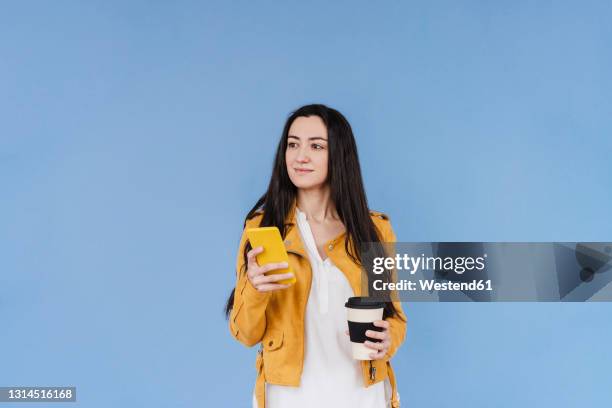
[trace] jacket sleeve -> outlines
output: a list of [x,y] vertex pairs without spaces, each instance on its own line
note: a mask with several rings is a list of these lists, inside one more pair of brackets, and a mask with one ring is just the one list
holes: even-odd
[[[406,333],[407,319],[405,314],[403,311],[402,306],[400,301],[392,301],[395,308],[399,315],[394,316],[386,319],[390,323],[391,344],[387,354],[384,359],[389,361],[396,353],[404,341]],[[391,242],[395,243],[397,241],[396,236],[392,228],[390,223],[388,223],[388,227],[383,234],[383,238],[384,242]]]
[[236,263],[236,282],[233,307],[229,319],[229,325],[232,336],[245,345],[250,347],[260,342],[263,336],[266,326],[266,318],[265,313],[271,292],[260,292],[249,282],[246,272],[246,266],[244,262],[243,253],[245,247],[247,243],[246,227],[242,234],[238,251]]

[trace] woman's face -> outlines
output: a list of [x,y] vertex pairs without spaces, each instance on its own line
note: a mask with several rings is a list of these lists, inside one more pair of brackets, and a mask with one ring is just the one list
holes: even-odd
[[323,186],[327,180],[328,166],[328,135],[326,126],[320,117],[316,116],[299,117],[294,120],[288,132],[287,148],[285,157],[289,176],[294,185],[298,188],[305,189],[319,188]]

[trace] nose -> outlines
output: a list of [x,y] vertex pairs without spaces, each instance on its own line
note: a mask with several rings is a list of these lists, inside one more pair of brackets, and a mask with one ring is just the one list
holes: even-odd
[[309,161],[309,157],[307,153],[307,151],[305,147],[300,147],[296,160],[300,163],[306,163]]

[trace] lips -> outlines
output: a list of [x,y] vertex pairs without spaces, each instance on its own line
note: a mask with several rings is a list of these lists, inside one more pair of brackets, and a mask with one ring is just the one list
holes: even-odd
[[309,169],[295,168],[297,169],[293,169],[299,174],[306,174],[310,173],[315,170]]

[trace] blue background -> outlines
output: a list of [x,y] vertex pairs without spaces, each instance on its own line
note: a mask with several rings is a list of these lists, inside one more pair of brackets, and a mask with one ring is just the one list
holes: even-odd
[[[612,95],[612,5],[609,1],[267,2],[56,1],[3,3],[0,21],[0,385],[75,385],[79,403],[56,406],[103,407],[250,407],[255,352],[232,340],[221,310],[234,281],[234,263],[244,215],[267,185],[275,145],[289,112],[305,103],[323,102],[345,113],[356,133],[371,208],[387,212],[401,241],[611,241],[612,167],[610,163]],[[427,304],[405,304],[409,320],[407,341],[395,359],[402,400],[408,407],[610,406],[611,304]]]

